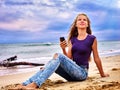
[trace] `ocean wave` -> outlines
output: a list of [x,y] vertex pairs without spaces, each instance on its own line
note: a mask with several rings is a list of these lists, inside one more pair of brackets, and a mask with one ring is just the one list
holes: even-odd
[[109,56],[120,55],[120,49],[114,50],[113,49],[109,50],[101,51],[100,54],[102,56]]
[[48,62],[51,58],[52,57],[39,57],[37,58],[28,58],[22,59],[22,58],[15,61],[16,62],[25,62],[38,63],[43,63],[44,64]]
[[30,46],[34,47],[32,46],[47,46],[56,45],[56,43],[46,42],[48,43],[33,43],[29,44],[31,43],[27,44],[23,44],[22,46],[26,47]]

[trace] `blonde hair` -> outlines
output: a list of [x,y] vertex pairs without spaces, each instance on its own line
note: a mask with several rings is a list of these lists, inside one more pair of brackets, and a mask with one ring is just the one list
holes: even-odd
[[81,15],[82,15],[86,16],[88,24],[87,31],[88,34],[92,34],[91,26],[90,25],[90,21],[87,15],[83,13],[79,14],[78,14],[71,26],[69,32],[68,38],[68,42],[69,42],[71,38],[78,35],[78,31],[76,26],[77,18]]

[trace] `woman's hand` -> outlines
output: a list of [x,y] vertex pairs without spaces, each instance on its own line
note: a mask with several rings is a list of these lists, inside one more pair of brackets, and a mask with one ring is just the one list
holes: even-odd
[[67,47],[67,43],[65,39],[64,41],[61,42],[60,40],[60,46],[63,50],[64,49]]
[[105,75],[101,75],[101,77],[109,77],[109,74],[103,74]]

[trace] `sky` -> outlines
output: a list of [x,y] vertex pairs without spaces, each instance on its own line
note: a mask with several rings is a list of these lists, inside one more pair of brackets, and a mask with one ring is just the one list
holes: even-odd
[[93,35],[95,35],[99,41],[110,40],[120,40],[120,0],[0,0],[0,43],[20,43],[39,42],[57,42],[59,41],[59,37],[63,36],[66,38],[68,35],[69,30],[71,25],[76,17],[78,13],[83,13],[87,14],[91,22],[91,27]]

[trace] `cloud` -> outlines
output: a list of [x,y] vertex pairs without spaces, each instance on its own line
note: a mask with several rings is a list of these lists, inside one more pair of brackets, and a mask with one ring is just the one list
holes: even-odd
[[[19,39],[16,39],[16,41],[34,41],[34,40],[38,41],[51,40],[50,38],[54,39],[57,38],[62,35],[67,36],[64,34],[66,34],[69,29],[69,28],[77,14],[82,12],[87,14],[90,18],[93,31],[93,32],[97,33],[100,30],[105,32],[106,31],[110,33],[115,34],[116,34],[113,30],[119,31],[120,27],[119,26],[120,20],[119,22],[120,16],[120,11],[119,13],[120,6],[119,8],[120,4],[119,1],[111,0],[112,1],[107,0],[103,1],[99,0],[95,1],[85,0],[39,0],[1,0],[0,5],[0,33],[2,32],[6,32],[1,34],[1,39],[7,32],[9,36],[4,38],[9,41],[8,37],[10,36],[11,39],[15,37],[11,35],[17,34]],[[110,36],[114,39],[114,35]],[[112,32],[109,32],[109,30],[112,30]],[[50,37],[49,38],[47,37],[46,36],[46,35]],[[23,36],[22,38],[20,37]],[[20,36],[19,34],[20,32]]]
[[[120,40],[119,30],[109,29],[105,30],[107,29],[95,31],[93,33],[97,38],[99,41],[107,40]],[[113,39],[113,38],[114,38],[115,39]]]
[[11,22],[7,23],[6,22],[4,23],[0,22],[0,27],[1,29],[14,30],[14,31],[16,30],[19,31],[17,30],[25,31],[23,30],[28,31],[40,31],[45,29],[46,28],[45,25],[47,25],[47,22],[41,21],[37,21],[30,19],[19,19],[14,21],[12,20]]
[[2,7],[0,12],[3,14],[0,18],[3,18],[1,22],[0,23],[0,28],[4,29],[17,30],[25,30],[32,31],[45,30],[46,27],[47,29],[48,24],[51,24],[52,23],[51,19],[52,19],[54,23],[54,21],[58,21],[59,23],[59,20],[69,19],[70,15],[69,12],[61,11],[61,9],[54,5],[56,4],[47,1],[39,2],[34,2],[30,1],[28,2],[27,0],[27,2],[23,0],[22,1],[18,1],[8,0],[9,1],[5,1],[3,7]]

